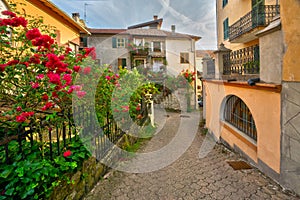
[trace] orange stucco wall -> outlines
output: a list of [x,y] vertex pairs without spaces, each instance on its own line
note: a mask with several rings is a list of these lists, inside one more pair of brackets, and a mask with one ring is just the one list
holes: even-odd
[[[204,94],[206,99],[206,126],[217,138],[221,137],[233,147],[235,145],[241,149],[245,153],[256,163],[258,158],[279,174],[280,170],[280,93],[266,90],[245,88],[232,85],[224,85],[217,81],[205,81],[204,84],[206,93]],[[249,145],[234,135],[224,127],[222,121],[223,111],[222,104],[228,95],[235,95],[243,100],[250,110],[254,118],[258,134],[257,143],[257,151],[247,146]]]
[[282,27],[284,35],[284,39],[286,51],[283,60],[283,81],[295,81],[300,82],[300,61],[299,57],[300,47],[300,37],[299,33],[300,15],[299,16],[300,8],[300,0],[281,0],[281,17]]
[[[52,26],[56,27],[55,28],[55,29],[60,31],[60,35],[59,40],[61,41],[56,41],[60,44],[67,44],[68,42],[72,42],[78,45],[79,45],[80,41],[79,36],[80,38],[80,35],[79,30],[55,12],[49,8],[40,3],[40,1],[36,0],[25,1],[23,0],[13,0],[11,1],[17,4],[17,10],[21,12],[23,12],[22,8],[23,9],[24,9],[27,15],[31,15],[36,17],[41,16],[44,20],[44,24]],[[25,2],[25,5],[21,5],[20,3],[24,4]]]

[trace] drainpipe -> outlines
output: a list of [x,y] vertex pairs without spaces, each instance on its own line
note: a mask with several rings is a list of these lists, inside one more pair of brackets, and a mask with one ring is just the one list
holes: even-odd
[[197,108],[197,104],[198,106],[197,99],[198,99],[197,96],[197,77],[198,79],[197,75],[196,60],[196,52],[195,41],[193,41],[193,38],[191,41],[193,46],[194,58],[194,70],[195,74],[194,87],[194,94],[195,92],[194,99],[194,105],[195,103],[194,107],[195,111]]
[[276,15],[280,14],[279,13],[278,7],[279,3],[279,0],[276,0]]

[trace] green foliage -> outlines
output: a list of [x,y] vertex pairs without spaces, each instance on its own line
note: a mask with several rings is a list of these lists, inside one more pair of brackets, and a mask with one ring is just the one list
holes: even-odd
[[[2,189],[0,199],[43,199],[49,197],[52,191],[62,180],[66,180],[70,182],[68,174],[74,173],[79,169],[83,161],[90,157],[90,153],[85,148],[81,142],[73,138],[68,146],[68,150],[72,152],[70,156],[67,157],[63,156],[64,151],[59,155],[53,158],[53,160],[47,159],[41,155],[41,151],[39,151],[39,146],[36,142],[32,148],[29,143],[24,141],[22,145],[24,150],[23,155],[26,159],[22,159],[22,155],[20,155],[17,150],[19,146],[17,142],[10,142],[8,147],[10,152],[14,152],[10,158],[14,162],[8,165],[3,163],[5,158],[1,157],[2,164],[0,166],[0,185]],[[3,147],[1,150],[1,155],[5,155]]]

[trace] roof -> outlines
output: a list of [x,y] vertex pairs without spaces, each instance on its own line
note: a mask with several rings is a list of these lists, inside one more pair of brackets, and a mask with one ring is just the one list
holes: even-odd
[[214,50],[196,50],[196,57],[198,57],[202,58],[207,56],[215,58],[214,57],[214,52],[213,54]]
[[161,25],[163,21],[163,19],[161,18],[159,19],[153,20],[146,22],[131,26],[128,27],[128,29],[133,29],[140,28],[152,25]]
[[88,28],[88,31],[92,34],[104,34],[113,35],[117,34],[124,33],[128,30],[126,29],[102,29]]
[[134,29],[94,29],[90,28],[87,30],[89,30],[91,34],[96,34],[111,35],[122,34],[126,34],[134,36],[140,36],[157,37],[161,37],[177,39],[191,39],[191,38],[197,41],[197,40],[201,39],[201,37],[192,35],[173,32],[163,30],[153,29],[142,29],[138,28]]
[[[90,34],[88,30],[80,24],[78,23],[74,20],[70,16],[60,9],[54,4],[51,1],[47,0],[37,0],[45,6],[47,7],[56,13],[63,18],[69,22],[74,26],[80,30],[81,32],[85,33]],[[30,0],[26,0],[34,4],[35,2],[36,1]]]

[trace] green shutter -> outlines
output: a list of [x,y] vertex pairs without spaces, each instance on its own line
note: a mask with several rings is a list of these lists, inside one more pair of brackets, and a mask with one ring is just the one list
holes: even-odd
[[223,26],[224,38],[225,40],[229,38],[229,27],[228,18],[226,18],[223,22]]
[[124,68],[127,64],[126,63],[126,59],[122,59],[122,68]]
[[112,48],[117,48],[117,38],[113,37],[112,40]]

